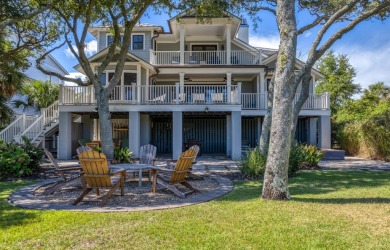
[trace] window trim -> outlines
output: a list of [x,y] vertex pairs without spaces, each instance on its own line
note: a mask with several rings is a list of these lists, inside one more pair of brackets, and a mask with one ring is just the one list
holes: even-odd
[[[136,35],[142,35],[143,37],[143,48],[142,50],[145,50],[145,33],[132,33],[131,36],[131,50],[134,50],[133,47],[133,43],[134,41],[133,36]],[[135,50],[140,51],[141,49],[137,49]]]
[[[124,86],[124,74],[127,73],[135,73],[137,76],[137,70],[123,70],[121,78],[121,84],[116,86]],[[115,73],[115,70],[106,70],[102,72],[106,74],[106,85],[108,84],[109,80],[109,73]],[[138,83],[136,82],[135,82],[136,84]]]

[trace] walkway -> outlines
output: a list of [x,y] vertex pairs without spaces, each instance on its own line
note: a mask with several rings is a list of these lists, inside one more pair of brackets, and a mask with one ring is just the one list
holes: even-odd
[[324,170],[360,170],[377,172],[390,171],[390,162],[386,162],[373,160],[365,159],[354,157],[345,157],[345,160],[336,160],[322,161],[319,163],[319,167]]

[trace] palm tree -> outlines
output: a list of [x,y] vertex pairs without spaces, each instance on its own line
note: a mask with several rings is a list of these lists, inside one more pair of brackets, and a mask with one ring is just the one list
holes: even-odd
[[41,81],[34,81],[25,84],[19,93],[25,96],[25,100],[18,99],[13,102],[17,108],[22,107],[26,108],[31,107],[35,108],[38,111],[43,108],[46,108],[58,100],[59,96],[59,85],[52,83],[48,81],[43,82]]

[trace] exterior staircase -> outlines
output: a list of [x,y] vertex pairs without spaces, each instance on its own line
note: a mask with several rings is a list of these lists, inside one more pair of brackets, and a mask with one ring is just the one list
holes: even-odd
[[23,143],[22,136],[28,138],[31,142],[37,146],[41,145],[44,146],[45,137],[59,129],[59,118],[58,101],[57,101],[45,109],[41,109],[41,115],[37,117],[31,117],[23,115],[19,117],[3,130],[0,133],[0,139],[8,143],[14,141],[19,143]]

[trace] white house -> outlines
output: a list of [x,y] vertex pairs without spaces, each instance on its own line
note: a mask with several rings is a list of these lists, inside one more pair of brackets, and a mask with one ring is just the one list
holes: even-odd
[[[189,143],[198,143],[203,154],[221,154],[229,156],[233,159],[240,159],[242,148],[256,146],[261,133],[261,126],[267,107],[267,91],[275,66],[277,50],[254,48],[248,44],[248,25],[239,18],[230,14],[220,18],[214,18],[211,23],[199,23],[195,17],[182,13],[180,20],[175,17],[168,21],[170,29],[166,33],[161,26],[140,23],[133,29],[130,48],[121,82],[112,93],[110,107],[112,113],[113,133],[114,141],[128,146],[136,157],[140,146],[150,143],[156,146],[159,154],[171,154],[175,159]],[[99,140],[99,126],[93,87],[61,86],[58,106],[59,114],[59,147],[58,158],[63,159],[70,159],[78,146],[77,139]],[[313,81],[310,88],[311,94],[301,112],[296,137],[299,141],[317,145],[321,148],[330,148],[330,111],[328,94],[318,96],[314,94],[315,81],[322,77],[320,72],[312,70]],[[108,27],[94,27],[89,30],[97,39],[98,53],[88,59],[97,65],[103,58],[112,39]],[[103,81],[108,81],[114,72],[115,64],[110,64],[105,72]],[[74,122],[76,117],[81,117],[81,123]],[[82,73],[81,66],[74,67]],[[302,65],[297,61],[297,70]]]

